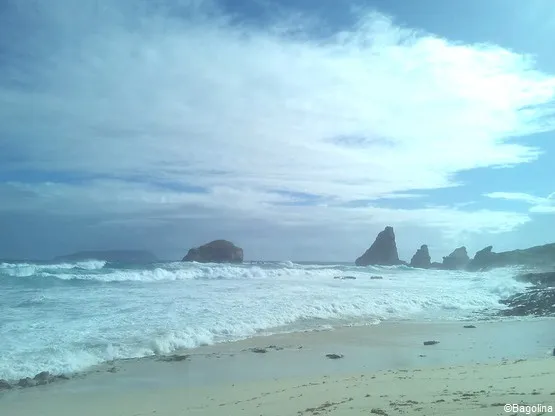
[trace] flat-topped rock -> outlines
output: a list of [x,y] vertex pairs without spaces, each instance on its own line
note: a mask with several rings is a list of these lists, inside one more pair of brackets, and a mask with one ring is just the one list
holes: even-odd
[[422,245],[416,252],[411,259],[410,264],[411,267],[420,268],[424,268],[426,269],[431,267],[431,259],[427,245]]
[[181,261],[207,263],[243,263],[243,249],[234,245],[232,242],[225,240],[216,240],[201,246],[190,249],[187,254]]
[[445,257],[443,257],[443,261],[442,268],[448,270],[460,270],[465,268],[469,264],[470,259],[467,253],[466,247],[462,246],[454,250],[452,253]]

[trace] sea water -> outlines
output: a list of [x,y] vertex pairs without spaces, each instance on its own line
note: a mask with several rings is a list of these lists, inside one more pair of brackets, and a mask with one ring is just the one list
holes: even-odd
[[[523,290],[528,286],[513,279],[518,270],[507,268],[480,273],[413,269],[405,266],[391,267],[358,267],[346,264],[298,264],[290,262],[247,263],[239,265],[171,262],[145,265],[131,265],[89,261],[58,264],[0,263],[0,379],[14,380],[46,371],[56,374],[80,371],[109,360],[170,353],[174,350],[286,331],[304,331],[343,325],[377,324],[384,320],[429,320],[433,321],[478,319],[504,307],[498,301]],[[351,276],[357,279],[334,279],[338,276]],[[383,279],[370,279],[379,275]]]

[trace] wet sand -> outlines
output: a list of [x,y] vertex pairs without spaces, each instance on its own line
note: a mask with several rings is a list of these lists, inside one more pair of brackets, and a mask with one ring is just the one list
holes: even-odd
[[[512,403],[555,405],[555,358],[552,351],[555,346],[555,321],[551,318],[509,322],[398,323],[384,323],[375,326],[342,328],[330,331],[275,335],[179,352],[173,356],[121,361],[100,366],[87,374],[79,375],[69,380],[31,388],[12,390],[0,393],[0,414],[13,416],[34,415],[54,416],[73,415],[131,416],[140,415],[322,415],[473,414],[496,415],[507,414],[501,405]],[[338,354],[344,357],[336,359],[327,358],[326,354]],[[423,341],[439,341],[434,345],[424,346]],[[476,328],[463,328],[472,324]]]

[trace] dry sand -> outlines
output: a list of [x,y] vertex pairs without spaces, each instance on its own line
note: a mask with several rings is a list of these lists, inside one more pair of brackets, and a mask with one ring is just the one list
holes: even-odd
[[[476,328],[464,329],[462,323],[436,324],[383,324],[373,327],[339,329],[334,331],[279,335],[202,348],[187,352],[188,357],[180,356],[168,361],[158,358],[124,361],[99,367],[88,375],[44,386],[9,391],[0,395],[0,416],[114,416],[243,415],[247,416],[376,415],[492,415],[549,413],[555,405],[555,358],[551,355],[555,340],[555,321],[547,319],[523,322],[475,323]],[[545,408],[526,408],[504,411],[504,404],[537,405]],[[327,353],[345,354],[342,359],[327,359]],[[439,340],[439,345],[423,346],[425,340]],[[254,352],[253,348],[262,348],[264,352]]]

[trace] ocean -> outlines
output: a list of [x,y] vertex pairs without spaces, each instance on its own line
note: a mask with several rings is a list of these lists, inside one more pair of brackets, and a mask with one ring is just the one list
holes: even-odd
[[[347,325],[373,325],[385,320],[396,321],[416,320],[425,321],[470,320],[489,318],[504,307],[499,301],[526,289],[530,285],[513,279],[519,270],[507,268],[478,273],[458,271],[420,270],[404,266],[388,267],[357,267],[351,264],[301,264],[289,262],[255,262],[238,265],[171,262],[142,265],[117,264],[99,261],[58,264],[34,263],[0,263],[0,379],[15,380],[46,371],[56,374],[82,371],[109,360],[141,357],[272,333],[326,329]],[[351,276],[357,279],[335,280],[335,276]],[[370,279],[379,275],[384,279]]]

